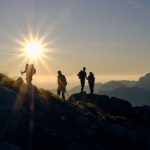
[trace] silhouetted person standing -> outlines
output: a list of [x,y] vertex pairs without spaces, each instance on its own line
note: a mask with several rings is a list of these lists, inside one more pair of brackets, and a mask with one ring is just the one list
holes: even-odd
[[60,96],[62,93],[62,97],[64,101],[65,99],[65,95],[67,83],[66,78],[62,73],[61,71],[58,71],[57,83],[58,83],[57,95]]
[[85,79],[87,79],[87,77],[86,68],[84,66],[83,70],[80,71],[77,76],[79,77],[81,85],[81,93],[83,93],[85,84]]
[[88,79],[89,89],[90,87],[90,93],[93,94],[94,92],[95,78],[93,73],[91,71],[90,73],[87,79]]
[[20,73],[22,74],[26,73],[26,79],[27,85],[32,85],[32,78],[35,73],[36,75],[36,70],[33,64],[28,65],[30,64],[26,64],[25,70],[22,72]]

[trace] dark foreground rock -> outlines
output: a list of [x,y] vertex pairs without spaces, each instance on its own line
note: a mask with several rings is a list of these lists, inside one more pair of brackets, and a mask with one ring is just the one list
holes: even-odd
[[91,103],[99,107],[105,111],[110,113],[122,115],[126,115],[131,113],[132,111],[132,106],[130,102],[116,98],[107,96],[105,95],[98,95],[94,94],[94,95],[83,93],[85,94],[73,94],[71,97],[70,96],[68,100],[73,103],[77,101],[81,101],[87,103]]
[[64,102],[56,96],[49,92],[35,87],[34,86],[28,87],[23,83],[19,83],[0,75],[0,146],[0,150],[8,150],[6,149],[15,150],[48,150],[52,149],[71,150],[110,150],[114,149],[119,150],[125,150],[129,149],[140,150],[149,150],[150,148],[149,144],[150,140],[150,129],[149,125],[150,121],[150,111],[148,106],[133,108],[130,103],[119,99],[96,95],[84,95],[82,96],[78,94],[71,96],[67,102]]

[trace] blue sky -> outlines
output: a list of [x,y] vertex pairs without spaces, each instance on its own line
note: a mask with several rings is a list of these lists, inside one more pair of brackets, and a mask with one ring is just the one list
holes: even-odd
[[150,58],[149,60],[150,52],[150,29],[149,31],[150,23],[150,1],[146,0],[0,0],[0,56],[1,62],[0,67],[0,71],[6,73],[11,73],[15,74],[25,65],[20,63],[21,59],[16,56],[18,51],[15,49],[19,47],[18,43],[14,42],[13,38],[21,40],[20,31],[26,36],[28,35],[28,28],[30,27],[33,33],[37,33],[38,30],[41,37],[49,32],[46,41],[55,41],[47,48],[54,49],[54,53],[48,53],[47,55],[50,59],[45,60],[50,69],[50,71],[40,63],[38,67],[40,75],[55,75],[58,69],[63,68],[64,73],[68,75],[72,75],[79,71],[82,66],[87,66],[88,71],[93,71],[97,75],[136,75],[143,74],[150,71]]

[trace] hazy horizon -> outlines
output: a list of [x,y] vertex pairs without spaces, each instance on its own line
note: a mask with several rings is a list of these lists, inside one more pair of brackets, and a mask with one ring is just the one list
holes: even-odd
[[[39,87],[49,89],[56,89],[57,87],[57,76],[47,76],[45,77],[41,76],[39,77],[35,78],[33,83],[34,83]],[[105,83],[109,81],[113,81],[111,80],[116,81],[122,80],[137,81],[139,78],[138,74],[137,76],[131,75],[133,76],[96,76],[96,83]],[[67,78],[68,84],[67,88],[70,89],[75,87],[76,86],[80,85],[80,82],[77,76],[73,75],[75,76],[66,76]],[[86,80],[86,85],[88,85],[88,83]]]
[[[44,88],[49,90],[52,89],[56,89],[57,87],[57,74],[54,76],[55,75],[51,76],[43,76],[35,75],[33,78],[33,84],[39,87],[40,88]],[[119,75],[121,76],[115,75],[111,76],[97,75],[95,76],[96,80],[96,83],[105,83],[111,81],[130,80],[128,81],[138,81],[140,77],[144,75],[145,74],[140,74],[142,75]],[[80,85],[80,81],[78,77],[75,75],[71,75],[73,76],[66,76],[68,84],[67,87],[69,89],[73,88]],[[7,74],[7,75],[15,80],[20,77],[22,77],[25,82],[25,74],[24,76],[18,75],[13,75]],[[86,80],[86,85],[88,85],[88,83]]]

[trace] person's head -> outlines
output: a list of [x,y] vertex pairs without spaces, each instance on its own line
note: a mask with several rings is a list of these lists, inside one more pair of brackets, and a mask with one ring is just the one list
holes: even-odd
[[62,73],[59,69],[58,74],[59,75],[63,74]]
[[93,73],[92,72],[88,73],[92,76],[93,76]]
[[83,71],[86,71],[86,67],[83,67]]

